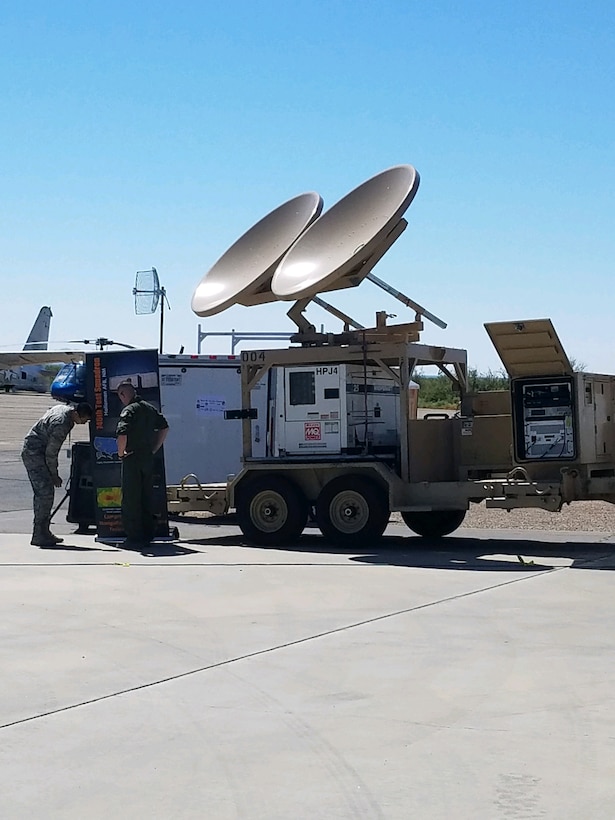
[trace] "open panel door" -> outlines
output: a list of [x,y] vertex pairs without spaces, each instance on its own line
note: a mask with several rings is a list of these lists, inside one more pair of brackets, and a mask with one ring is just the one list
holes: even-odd
[[572,375],[572,367],[553,326],[550,319],[534,319],[511,322],[492,322],[484,325],[511,379],[524,377]]

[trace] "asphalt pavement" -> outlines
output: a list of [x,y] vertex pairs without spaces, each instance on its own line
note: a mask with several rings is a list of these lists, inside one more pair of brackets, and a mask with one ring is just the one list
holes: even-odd
[[381,544],[362,551],[330,548],[315,529],[284,549],[264,549],[247,546],[232,518],[178,521],[179,540],[133,553],[95,542],[94,535],[77,535],[61,508],[53,528],[66,542],[53,550],[30,547],[30,488],[18,457],[21,438],[49,401],[49,397],[0,396],[0,670],[0,818],[245,818],[254,819],[415,818],[569,818],[611,820],[615,815],[615,689],[613,593],[615,538],[607,533],[463,529],[437,543],[419,539],[401,525],[390,525]]

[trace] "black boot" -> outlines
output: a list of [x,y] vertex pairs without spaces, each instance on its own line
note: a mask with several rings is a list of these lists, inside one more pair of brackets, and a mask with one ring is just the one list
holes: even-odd
[[35,525],[30,544],[34,546],[43,547],[52,547],[56,546],[56,542],[51,534],[46,532],[42,527]]
[[47,520],[41,527],[47,537],[56,544],[63,543],[64,539],[54,535],[50,529],[50,520]]

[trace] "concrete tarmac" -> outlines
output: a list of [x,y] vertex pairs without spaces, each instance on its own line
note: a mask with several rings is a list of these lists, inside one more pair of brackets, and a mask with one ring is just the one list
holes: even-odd
[[312,529],[287,549],[261,549],[247,546],[232,519],[179,522],[180,540],[140,554],[99,544],[59,516],[54,529],[67,540],[59,548],[41,549],[29,546],[29,486],[15,459],[27,412],[8,423],[0,400],[0,554],[2,589],[0,600],[0,818],[188,818],[237,819],[439,818],[569,818],[609,820],[615,816],[615,666],[612,661],[614,621],[610,570],[615,569],[615,538],[607,534],[465,529],[437,543],[415,538],[401,525],[390,525],[382,544],[366,550],[335,550]]

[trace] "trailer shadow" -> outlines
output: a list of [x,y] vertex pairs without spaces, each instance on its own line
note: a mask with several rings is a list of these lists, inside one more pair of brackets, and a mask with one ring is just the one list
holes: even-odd
[[352,561],[377,565],[405,566],[416,568],[480,572],[543,572],[559,568],[592,569],[615,570],[615,544],[608,544],[598,541],[567,541],[557,542],[523,538],[515,540],[492,537],[478,539],[461,537],[434,539],[414,537],[385,536],[382,540],[380,549],[371,551],[367,554],[349,556]]
[[523,539],[516,541],[507,539],[489,538],[480,540],[456,538],[425,543],[427,539],[398,539],[406,544],[391,545],[389,539],[384,539],[382,551],[351,557],[352,561],[377,565],[388,565],[432,569],[481,572],[543,572],[562,568],[615,570],[615,547],[598,542],[565,542],[557,543]]
[[[524,537],[517,539],[493,537],[475,538],[459,536],[435,539],[430,539],[413,536],[385,535],[378,544],[369,549],[344,548],[330,543],[316,530],[308,528],[298,541],[291,544],[268,548],[272,554],[281,552],[346,556],[349,561],[368,564],[431,569],[440,569],[461,571],[542,572],[565,567],[581,569],[615,569],[615,544],[595,540],[587,541],[555,541]],[[182,539],[182,543],[202,549],[211,546],[226,546],[247,549],[268,549],[253,545],[240,533]]]

